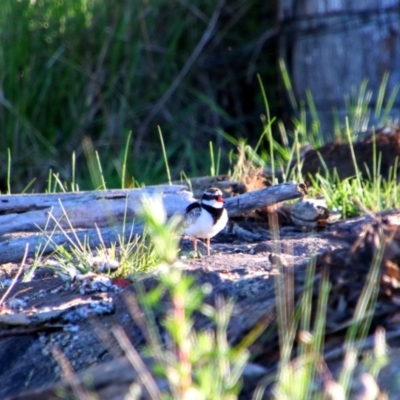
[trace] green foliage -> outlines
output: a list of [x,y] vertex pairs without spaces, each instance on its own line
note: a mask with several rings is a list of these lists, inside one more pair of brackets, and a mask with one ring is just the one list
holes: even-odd
[[[168,399],[236,399],[239,393],[241,376],[249,356],[247,348],[232,348],[227,341],[227,329],[234,304],[219,299],[214,307],[204,303],[205,289],[195,286],[192,278],[184,275],[175,260],[178,249],[177,233],[179,221],[173,219],[167,222],[160,198],[153,201],[145,198],[141,215],[148,232],[150,240],[163,263],[159,268],[159,286],[148,293],[141,295],[139,301],[147,312],[147,326],[154,331],[148,334],[148,353],[156,358],[155,372],[166,378],[171,394],[162,393],[161,398]],[[155,325],[152,321],[151,311],[164,301],[165,296],[170,297],[170,308],[163,323],[170,339],[164,347],[160,341]],[[193,326],[193,312],[200,312],[208,317],[216,325],[216,331],[208,330],[198,333]]]
[[[170,339],[163,346],[156,331],[149,334],[148,354],[156,358],[154,372],[166,378],[171,394],[160,393],[160,398],[171,399],[195,398],[200,399],[236,399],[240,390],[240,379],[249,356],[246,346],[231,347],[227,342],[226,332],[232,311],[232,304],[218,300],[215,308],[203,303],[204,293],[202,289],[194,286],[191,278],[183,275],[174,258],[177,246],[170,238],[175,222],[167,223],[161,208],[161,201],[155,203],[145,202],[142,217],[150,233],[150,238],[156,250],[165,263],[160,270],[158,287],[146,294],[142,293],[139,301],[147,312],[147,326],[156,329],[150,311],[168,298],[170,307],[163,324]],[[370,328],[378,291],[377,281],[384,248],[383,244],[377,247],[366,282],[356,307],[353,319],[348,325],[344,351],[344,364],[336,381],[330,374],[324,361],[324,342],[328,300],[331,287],[328,270],[322,271],[315,302],[315,288],[316,258],[312,256],[306,272],[304,289],[297,305],[293,304],[292,285],[277,256],[277,267],[280,273],[274,275],[276,294],[276,304],[280,353],[279,369],[276,375],[267,377],[260,384],[254,395],[254,399],[262,399],[266,384],[274,382],[273,395],[279,399],[298,399],[347,398],[352,387],[352,379],[357,361]],[[376,378],[387,361],[384,333],[377,331],[375,351],[369,353],[364,367],[370,371],[372,379]],[[193,327],[193,312],[201,312],[215,323],[216,331],[196,332]],[[280,254],[278,243],[274,251]],[[294,347],[297,341],[296,352]]]
[[[158,365],[158,371],[167,378],[174,398],[219,399],[236,399],[239,393],[241,377],[249,356],[248,350],[243,348],[232,348],[227,341],[227,327],[234,305],[230,303],[225,304],[220,298],[215,307],[209,306],[203,303],[204,293],[193,285],[190,278],[183,276],[180,270],[176,268],[160,275],[161,286],[170,294],[172,303],[169,315],[164,321],[164,325],[170,336],[172,341]],[[192,315],[195,311],[203,313],[215,323],[216,331],[208,330],[198,333],[193,327],[193,319]]]
[[[320,161],[324,168],[314,176],[303,177],[301,171],[302,163],[300,151],[309,146],[315,149],[324,145],[326,139],[321,131],[319,117],[311,93],[307,93],[307,101],[299,106],[294,99],[290,79],[283,63],[281,62],[283,80],[295,110],[294,129],[288,132],[283,124],[270,117],[267,97],[260,79],[266,116],[261,117],[263,130],[256,145],[251,147],[245,139],[236,139],[220,129],[220,134],[237,148],[237,152],[231,152],[230,159],[233,166],[231,173],[234,179],[240,180],[250,172],[259,169],[268,172],[274,181],[278,170],[284,181],[291,180],[299,182],[308,177],[312,184],[308,191],[310,197],[324,196],[330,209],[334,211],[340,211],[343,218],[362,214],[356,202],[360,203],[366,208],[374,212],[400,207],[399,199],[400,191],[397,175],[398,159],[394,159],[386,179],[381,175],[381,162],[382,154],[378,154],[374,138],[371,163],[372,171],[367,170],[367,177],[363,177],[360,170],[365,165],[359,165],[355,154],[353,144],[358,138],[361,131],[366,132],[370,124],[372,92],[367,88],[367,80],[358,88],[352,88],[351,93],[345,96],[348,114],[342,124],[335,127],[336,139],[349,144],[355,175],[345,179],[340,179],[335,171],[329,171],[321,155]],[[386,93],[388,77],[385,73],[378,95],[374,116],[382,124],[390,122],[389,115],[399,91],[400,86],[396,86],[390,94]],[[280,134],[279,141],[272,133],[272,127],[277,128]],[[371,132],[374,136],[374,127]]]
[[[243,73],[250,62],[253,43],[264,33],[266,21],[274,19],[271,6],[254,0],[174,2],[164,0],[138,1],[56,0],[2,0],[0,10],[0,65],[2,89],[0,99],[0,165],[7,164],[7,148],[11,151],[12,190],[19,193],[34,177],[33,189],[44,190],[48,169],[56,170],[61,181],[71,181],[70,154],[76,152],[76,183],[83,189],[98,188],[92,185],[84,156],[86,152],[82,143],[90,141],[102,160],[107,160],[102,173],[107,187],[120,187],[121,165],[127,160],[124,185],[131,186],[134,181],[157,183],[167,180],[157,130],[158,125],[162,127],[172,177],[177,178],[181,170],[190,170],[193,175],[208,174],[208,143],[215,140],[217,127],[229,124],[232,130],[240,129],[244,115],[240,114],[244,79]],[[6,171],[3,167],[0,177],[1,192],[8,190]],[[132,139],[126,155],[126,144],[130,130]],[[233,115],[229,110],[239,110],[239,115]],[[252,75],[254,89],[258,85]]]

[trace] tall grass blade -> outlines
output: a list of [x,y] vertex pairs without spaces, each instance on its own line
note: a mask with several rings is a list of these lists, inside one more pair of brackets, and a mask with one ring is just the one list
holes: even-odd
[[72,168],[71,177],[71,188],[72,192],[76,192],[79,191],[79,188],[76,181],[76,154],[74,151],[72,154],[72,163],[71,170]]
[[[367,275],[365,283],[355,309],[352,323],[346,335],[345,347],[347,348],[346,356],[348,359],[348,364],[345,364],[339,376],[339,382],[348,394],[351,380],[354,370],[355,361],[359,351],[363,347],[362,343],[365,339],[370,328],[379,291],[379,283],[380,268],[384,252],[385,244],[383,232],[380,226],[377,232],[373,232],[369,234],[376,235],[374,239],[375,250],[369,271]],[[355,344],[357,337],[362,345],[355,346]]]
[[220,173],[221,154],[221,147],[219,147],[218,151],[216,167],[216,175],[217,177]]
[[331,289],[331,284],[329,280],[329,273],[327,270],[323,270],[321,276],[321,281],[319,291],[319,295],[316,314],[315,319],[314,334],[313,347],[314,354],[323,354],[324,350],[324,342],[326,321],[327,317],[328,305],[329,294]]
[[211,163],[210,168],[210,172],[211,176],[215,176],[216,174],[215,164],[214,157],[213,145],[212,141],[209,142],[210,160]]
[[185,181],[187,183],[190,190],[191,191],[193,191],[191,181],[184,171],[181,171],[180,174],[180,181]]
[[26,193],[36,180],[36,178],[32,178],[24,188],[22,189],[21,194],[22,194]]
[[275,182],[275,173],[274,144],[274,140],[271,127],[273,121],[271,119],[268,100],[262,80],[259,74],[257,74],[257,77],[261,91],[265,108],[266,114],[266,123],[264,123],[264,130],[261,136],[255,149],[256,152],[258,148],[264,135],[268,136],[270,155],[269,153],[271,168],[271,174],[273,182]]
[[323,145],[323,137],[320,129],[321,125],[316,106],[312,95],[310,90],[307,90],[306,93],[307,102],[309,110],[311,115],[312,121],[312,137],[310,141],[314,148],[319,147]]
[[290,102],[294,110],[298,110],[298,107],[295,96],[292,86],[290,77],[283,59],[279,59],[279,64],[284,84],[289,97]]
[[389,119],[389,115],[391,112],[393,108],[393,106],[397,98],[400,88],[400,84],[396,84],[393,89],[386,104],[381,120],[381,124],[383,124],[387,123]]
[[15,276],[13,278],[11,283],[5,291],[0,299],[0,306],[1,308],[3,304],[8,295],[10,294],[13,288],[18,281],[19,277],[22,272],[28,255],[29,247],[29,243],[26,243],[25,248],[24,255],[21,262],[17,272]]
[[125,146],[123,162],[122,168],[121,181],[121,185],[122,189],[125,189],[126,187],[126,177],[127,163],[129,151],[129,146],[132,135],[132,130],[130,130],[128,134],[128,135]]
[[363,186],[362,188],[361,177],[361,173],[360,173],[355,154],[354,149],[349,123],[348,117],[346,117],[346,127],[345,129],[351,153],[353,163],[355,171],[358,184],[360,198],[362,198]]
[[54,180],[55,178],[55,183],[57,183],[59,188],[60,188],[63,193],[67,193],[65,192],[67,191],[65,187],[61,181],[59,177],[59,176],[58,172],[57,174],[53,174]]
[[[102,189],[106,189],[104,179],[102,175],[101,166],[99,164],[98,153],[94,149],[93,144],[90,138],[85,137],[82,142],[82,146],[85,154],[90,175],[93,187],[95,190]],[[99,166],[101,167],[99,171]]]
[[289,147],[289,143],[287,133],[284,125],[281,120],[280,122],[279,120],[278,125],[278,126],[281,137],[282,142],[285,147]]
[[219,134],[230,143],[234,145],[234,146],[238,146],[240,142],[240,140],[234,137],[228,133],[223,130],[219,128],[218,130],[217,128],[217,133]]
[[169,185],[172,185],[172,181],[170,172],[168,160],[165,146],[162,133],[160,126],[156,127],[158,128],[159,136],[161,144],[164,160],[167,174]]
[[102,166],[99,155],[98,151],[95,151],[96,158],[97,162],[98,170],[100,175],[101,183],[102,187],[100,187],[104,190],[106,190],[106,184],[103,171]]
[[374,185],[374,187],[376,187],[377,173],[378,173],[377,164],[377,158],[376,138],[376,132],[374,128],[373,127],[372,136],[372,146],[373,154],[372,152],[373,160],[373,165],[372,163],[373,169],[373,177],[372,181]]
[[377,119],[381,116],[382,107],[386,91],[389,77],[389,73],[385,72],[383,76],[382,81],[380,85],[377,98],[374,115],[375,119]]
[[53,174],[52,169],[49,169],[48,173],[47,188],[47,193],[51,193],[53,192],[52,189],[52,178]]
[[7,194],[11,194],[11,153],[10,148],[7,148]]

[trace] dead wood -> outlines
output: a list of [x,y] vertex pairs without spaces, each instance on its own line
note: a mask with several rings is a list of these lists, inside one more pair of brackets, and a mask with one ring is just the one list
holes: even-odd
[[[86,238],[92,249],[104,243],[107,247],[112,243],[118,243],[120,238],[127,240],[133,236],[142,232],[144,226],[138,222],[131,224],[140,206],[143,196],[153,197],[161,194],[168,216],[184,212],[185,208],[194,199],[185,186],[175,186],[161,185],[142,189],[71,193],[27,195],[8,195],[0,196],[0,234],[3,234],[0,243],[0,264],[8,262],[17,262],[21,260],[28,242],[28,257],[34,256],[36,251],[44,255],[50,253],[58,246],[63,246],[67,248],[78,239],[83,243]],[[304,193],[302,186],[294,183],[285,183],[226,199],[226,207],[230,217],[236,216],[248,211],[292,199],[302,197]],[[60,232],[59,227],[66,229],[75,228],[73,233]],[[36,233],[28,235],[20,233],[28,231]],[[124,218],[131,223],[123,225]],[[59,226],[55,224],[54,220],[58,221]]]
[[192,195],[185,186],[161,185],[138,189],[97,191],[72,193],[12,195],[0,195],[0,235],[12,232],[51,230],[59,226],[67,229],[71,227],[78,229],[101,227],[119,224],[125,219],[130,222],[140,208],[143,197],[152,197],[161,195],[168,217],[183,210],[193,199]]
[[[324,359],[329,361],[328,369],[335,371],[342,365],[343,343],[346,329],[353,320],[354,311],[370,274],[373,256],[384,242],[386,244],[382,262],[373,267],[376,272],[380,271],[375,280],[379,293],[373,314],[371,327],[363,347],[371,350],[375,328],[381,326],[387,331],[388,346],[399,346],[399,287],[400,233],[395,225],[396,212],[392,211],[353,220],[352,224],[337,223],[335,227],[346,233],[350,225],[352,230],[368,219],[374,221],[363,234],[354,238],[346,237],[346,245],[327,239],[320,239],[320,232],[314,237],[302,232],[303,238],[281,239],[280,252],[276,253],[277,246],[269,240],[237,253],[237,246],[208,258],[188,260],[184,268],[185,273],[193,277],[197,285],[209,284],[214,288],[206,300],[208,304],[215,304],[215,299],[221,296],[235,298],[234,310],[228,329],[229,342],[233,344],[242,343],[249,332],[264,330],[251,346],[252,362],[268,376],[276,373],[280,356],[276,316],[274,276],[282,276],[282,281],[294,296],[287,300],[297,305],[309,284],[306,280],[307,262],[312,255],[317,255],[314,282],[312,286],[311,328],[320,299],[321,280],[326,279],[332,287],[327,303],[326,324],[326,333],[324,337]],[[80,284],[62,285],[59,291],[54,290],[54,281],[61,278],[52,278],[24,283],[19,281],[11,294],[12,299],[25,299],[27,305],[18,311],[23,318],[5,317],[1,333],[0,358],[14,362],[0,378],[0,392],[11,400],[23,400],[56,399],[56,393],[62,390],[69,394],[73,388],[70,381],[59,382],[49,387],[43,387],[60,378],[50,367],[46,369],[45,381],[37,382],[32,380],[27,388],[30,392],[20,393],[28,372],[37,366],[55,364],[43,353],[56,343],[77,371],[82,371],[95,361],[98,365],[73,377],[82,388],[96,394],[99,399],[114,399],[110,392],[119,394],[122,400],[130,383],[136,380],[135,370],[122,357],[103,365],[105,351],[117,358],[119,354],[113,343],[95,339],[101,325],[106,332],[111,325],[121,325],[135,349],[141,349],[145,340],[136,321],[127,317],[128,313],[124,299],[126,293],[133,293],[137,297],[143,291],[138,291],[136,286],[130,286],[123,292],[108,291],[104,296],[111,299],[115,314],[99,315],[101,323],[91,326],[86,317],[73,321],[80,327],[77,331],[49,332],[42,336],[42,343],[32,335],[24,337],[20,334],[10,337],[8,333],[10,323],[24,324],[29,319],[28,329],[32,327],[30,310],[36,310],[42,324],[50,316],[57,318],[50,324],[60,324],[64,314],[58,310],[67,310],[69,306],[76,311],[91,298],[97,301],[99,292],[79,294]],[[210,329],[210,321],[200,313],[196,313],[195,328],[201,330]],[[155,321],[160,321],[168,312],[170,305],[166,302],[160,302],[155,312]],[[148,292],[157,283],[151,275],[141,281]],[[252,392],[261,379],[257,377],[249,384],[248,393]],[[22,340],[31,342],[29,351],[18,347]],[[392,395],[398,393],[398,386],[388,391]],[[79,296],[82,300],[77,304],[71,301]],[[351,392],[350,398],[356,398],[358,393]],[[162,324],[156,324],[163,336]],[[243,379],[245,387],[248,380],[245,375]],[[246,398],[243,388],[240,398]],[[93,382],[91,386],[85,386],[88,381]]]
[[303,184],[298,185],[292,182],[290,182],[281,184],[254,191],[230,198],[225,201],[225,205],[228,211],[229,217],[240,215],[248,211],[269,206],[288,200],[290,200],[302,197],[306,194],[305,187]]

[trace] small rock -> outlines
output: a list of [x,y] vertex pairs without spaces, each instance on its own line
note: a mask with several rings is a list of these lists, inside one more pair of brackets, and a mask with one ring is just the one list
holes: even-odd
[[107,257],[93,256],[94,257],[90,257],[88,261],[90,266],[95,269],[100,273],[113,272],[117,270],[119,268],[120,264],[117,260],[111,259]]

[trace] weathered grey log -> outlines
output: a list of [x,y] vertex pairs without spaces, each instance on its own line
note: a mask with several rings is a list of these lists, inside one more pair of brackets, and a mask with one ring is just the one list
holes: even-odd
[[[140,189],[100,191],[73,193],[14,195],[0,195],[0,235],[11,232],[20,232],[44,230],[52,230],[56,225],[54,220],[58,221],[60,227],[80,229],[109,226],[119,224],[125,219],[131,221],[140,208],[143,196],[153,197],[157,195],[161,195],[168,216],[183,212],[187,206],[193,199],[192,195],[185,186],[171,185],[161,185]],[[305,193],[294,183],[285,183],[231,198],[226,200],[226,206],[230,215],[234,216],[255,208],[268,206],[286,200],[300,197]]]
[[[247,192],[245,184],[240,182],[235,181],[228,175],[220,175],[216,176],[207,176],[191,178],[190,181],[190,188],[195,198],[200,198],[206,189],[212,187],[216,187],[220,189],[223,193],[225,198],[231,197],[237,195]],[[182,179],[178,181],[172,181],[172,184],[181,185],[186,183]]]
[[43,194],[11,195],[0,195],[0,235],[11,232],[37,231],[46,229],[51,231],[56,225],[54,220],[58,221],[60,227],[68,229],[72,226],[76,229],[94,228],[95,226],[102,227],[119,224],[125,219],[130,222],[141,206],[141,201],[144,196],[153,197],[157,195],[161,195],[168,216],[181,212],[193,199],[192,194],[188,191],[186,186],[178,185],[160,185],[137,189],[100,191],[69,193]]
[[[43,231],[48,221],[47,214],[53,206],[52,214],[62,216],[63,212],[60,206],[60,202],[67,211],[69,220],[75,232],[49,232],[49,224],[47,232],[22,237],[14,238],[10,235],[4,235],[0,244],[0,264],[8,262],[19,262],[23,258],[26,244],[29,244],[27,257],[32,257],[36,254],[49,254],[58,246],[63,246],[67,248],[76,241],[75,235],[83,244],[84,240],[92,249],[104,243],[107,247],[112,243],[117,243],[121,237],[126,241],[131,237],[143,231],[143,225],[139,223],[122,225],[125,211],[125,204],[129,201],[129,221],[133,221],[134,213],[140,206],[140,200],[145,193],[149,196],[154,196],[161,192],[169,216],[178,213],[182,213],[189,202],[193,200],[190,193],[182,186],[159,186],[147,188],[146,192],[141,190],[133,195],[128,191],[119,191],[55,194],[57,195],[34,195],[0,196],[0,204],[6,197],[8,206],[7,210],[16,210],[10,204],[18,205],[20,212],[31,217],[31,222],[25,216],[21,222],[9,220],[11,224],[8,228],[3,226],[3,217],[9,217],[11,214],[0,215],[0,233],[11,232],[12,226],[16,232],[38,230],[37,224]],[[254,209],[269,206],[283,201],[302,197],[304,193],[302,187],[294,183],[285,183],[237,196],[226,200],[226,206],[229,216],[233,217]],[[29,211],[31,207],[36,207],[43,201],[44,210]],[[105,199],[119,202],[114,206],[111,201],[109,205],[104,206]],[[69,224],[65,220],[63,225],[68,228]],[[96,225],[101,229],[100,238]],[[28,197],[27,202],[22,201],[24,196]],[[15,219],[19,218],[17,214],[12,214]],[[92,229],[83,229],[87,227]]]
[[304,185],[299,185],[293,182],[285,183],[246,193],[241,195],[226,199],[225,204],[227,210],[230,217],[236,216],[248,211],[273,205],[285,201],[302,197],[306,194]]

